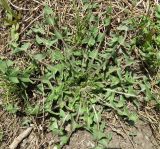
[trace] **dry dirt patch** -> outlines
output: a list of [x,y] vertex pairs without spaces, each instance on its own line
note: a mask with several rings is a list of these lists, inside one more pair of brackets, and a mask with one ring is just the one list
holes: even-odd
[[[111,133],[112,135],[112,139],[109,144],[110,149],[111,148],[134,149],[159,149],[160,143],[160,141],[156,140],[148,123],[143,121],[139,121],[135,126],[135,127],[123,124],[123,126],[118,125],[114,126],[110,125],[106,130],[106,134]],[[22,126],[22,124],[23,118],[21,117],[11,115],[0,109],[0,129],[3,134],[3,137],[0,143],[1,149],[5,149],[9,147],[9,146],[17,136],[23,132],[27,127]],[[35,125],[33,130],[31,134],[25,139],[21,142],[18,148],[21,149],[43,149],[54,148],[56,141],[57,138],[50,132],[44,132],[44,137],[40,136],[41,131],[36,128],[40,128],[41,127],[37,125]],[[64,149],[90,149],[95,147],[95,143],[92,139],[92,135],[88,132],[83,130],[79,130],[73,134],[68,145],[64,146]]]

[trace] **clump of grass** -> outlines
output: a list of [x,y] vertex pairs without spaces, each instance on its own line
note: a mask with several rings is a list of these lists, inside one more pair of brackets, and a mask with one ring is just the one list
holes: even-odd
[[[137,110],[143,106],[143,103],[148,103],[155,100],[157,106],[157,97],[152,93],[150,79],[147,75],[140,76],[132,70],[139,60],[146,63],[151,68],[157,71],[159,67],[159,51],[157,50],[159,46],[158,34],[150,32],[155,28],[159,31],[157,23],[159,23],[145,17],[140,23],[132,22],[130,24],[128,19],[119,25],[116,31],[109,32],[112,21],[110,17],[111,9],[104,12],[100,15],[97,15],[93,12],[100,6],[96,3],[94,4],[85,2],[83,9],[85,17],[79,15],[80,10],[76,8],[76,4],[73,3],[75,14],[74,23],[75,27],[73,32],[68,26],[59,26],[59,17],[56,17],[55,13],[48,5],[44,9],[44,19],[41,24],[33,26],[27,35],[34,34],[33,40],[29,42],[25,42],[14,47],[12,52],[13,56],[25,55],[30,63],[26,68],[25,71],[16,66],[14,61],[4,60],[0,60],[0,72],[7,81],[2,80],[0,86],[6,85],[4,97],[5,105],[9,105],[8,109],[13,113],[19,108],[13,106],[8,99],[18,88],[23,99],[26,114],[31,115],[41,115],[45,113],[51,115],[50,125],[49,129],[60,136],[60,147],[66,144],[74,131],[80,128],[85,129],[92,133],[98,147],[107,147],[107,144],[111,137],[103,134],[106,127],[105,120],[101,118],[104,112],[112,110],[125,120],[135,123],[138,119]],[[137,37],[126,41],[128,32],[137,30],[136,26],[144,28],[137,31]],[[27,49],[31,49],[31,45],[40,48],[45,48],[41,52],[37,51],[33,53]],[[140,49],[138,58],[133,56],[134,48]],[[71,129],[68,133],[66,129],[67,125],[71,125]],[[46,34],[46,25],[48,29]],[[130,104],[131,108],[127,106]],[[145,40],[143,41],[144,36]]]
[[0,106],[3,106],[8,112],[12,113],[16,113],[18,109],[17,102],[18,95],[17,97],[19,90],[18,92],[18,87],[13,83],[11,83],[11,82],[7,80],[1,75],[0,78],[0,90],[1,102]]

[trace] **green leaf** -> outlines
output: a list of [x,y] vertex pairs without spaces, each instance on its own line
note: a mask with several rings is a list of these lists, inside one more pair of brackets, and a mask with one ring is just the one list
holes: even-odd
[[159,14],[160,12],[160,5],[157,5],[156,8],[156,10]]
[[89,57],[93,59],[96,59],[98,55],[98,50],[94,50],[89,52]]
[[8,12],[12,14],[12,10],[10,6],[11,5],[9,5],[7,0],[0,0],[1,4]]
[[10,60],[7,60],[6,63],[7,67],[13,66],[14,62]]
[[19,79],[23,82],[28,82],[33,83],[30,79],[29,77],[20,77]]
[[39,27],[37,26],[36,28],[32,28],[33,32],[43,34],[44,36],[45,32],[45,31],[43,27]]
[[117,109],[118,114],[122,116],[125,116],[129,118],[129,110],[125,107],[121,110],[122,109]]
[[37,35],[36,36],[36,41],[38,44],[42,44],[43,43],[43,39],[41,38]]
[[32,115],[36,115],[40,112],[40,108],[39,105],[35,105],[35,106],[28,105],[25,110],[27,114]]
[[90,15],[89,22],[94,22],[95,20],[95,16],[94,15]]
[[19,84],[19,81],[17,77],[9,77],[9,80],[12,82],[17,84],[18,82]]
[[68,142],[69,138],[68,136],[64,136],[60,137],[60,145],[62,146],[66,144]]
[[111,18],[109,17],[104,20],[104,25],[105,27],[109,26],[111,22]]
[[85,113],[84,120],[86,123],[89,128],[90,126],[93,122],[93,116],[91,115],[86,114]]
[[27,49],[32,45],[29,43],[25,43],[20,47],[18,47],[13,50],[13,54],[15,54],[22,51],[27,51]]
[[94,115],[93,121],[94,119],[94,122],[98,123],[101,122],[101,112],[102,111],[98,112]]
[[118,39],[119,44],[124,45],[124,40],[125,40],[123,36],[119,36]]
[[73,55],[76,56],[82,56],[82,51],[81,50],[77,50],[73,52]]
[[12,41],[18,41],[19,37],[19,33],[18,33],[13,29],[11,29],[11,37]]
[[105,138],[98,141],[98,143],[102,145],[104,146],[102,147],[107,147],[108,145],[108,138]]
[[43,54],[36,54],[35,56],[34,54],[34,59],[40,61],[42,61],[45,57],[45,55]]
[[120,96],[120,99],[116,105],[117,108],[121,108],[124,107],[125,103],[125,100],[123,96]]
[[130,113],[129,120],[135,122],[133,123],[137,122],[138,118],[137,114],[136,113],[132,113],[131,115]]
[[156,11],[155,15],[159,20],[160,18],[160,5],[157,5],[156,7]]
[[49,17],[48,18],[47,16],[46,21],[49,25],[55,25],[55,20],[53,16]]
[[53,12],[52,8],[50,8],[47,4],[44,9],[44,13],[45,15],[49,15],[53,14]]
[[115,35],[114,35],[109,44],[110,47],[111,45],[111,47],[119,41],[119,37]]
[[119,78],[118,78],[114,76],[110,76],[111,82],[111,86],[115,86],[119,84],[120,82]]
[[100,32],[98,35],[97,43],[98,42],[102,42],[104,40],[105,36],[105,34]]
[[89,47],[90,46],[94,46],[95,42],[95,39],[92,37],[91,36],[88,42]]
[[43,39],[43,43],[46,47],[50,48],[53,44],[57,42],[57,38],[56,40],[51,40]]
[[[104,132],[101,131],[96,128],[93,128],[93,136],[94,140],[98,141],[102,139],[102,138],[106,138],[106,134],[105,136]],[[97,126],[96,125],[96,127],[97,127]]]
[[82,39],[82,44],[88,44],[89,40],[87,37],[84,37],[83,41]]
[[2,73],[6,73],[8,65],[7,67],[7,65],[5,61],[0,60],[0,70]]
[[157,59],[160,63],[160,51],[158,52],[157,53]]
[[98,28],[97,27],[93,27],[91,31],[93,36],[94,36],[95,39],[98,33]]
[[61,108],[60,110],[60,115],[63,119],[66,115],[66,114]]
[[52,53],[51,58],[52,62],[58,61],[59,60],[63,60],[64,58],[64,57],[61,51],[59,50],[54,50]]
[[128,27],[125,25],[121,25],[116,29],[123,31],[128,31]]
[[19,108],[18,109],[17,105],[13,104],[15,105],[11,104],[7,104],[6,107],[5,107],[8,112],[11,113],[15,114],[18,110]]
[[[134,91],[133,86],[129,86],[128,89],[128,94],[131,94],[136,96],[136,92]],[[129,97],[129,96],[128,95],[128,97]]]
[[56,37],[58,38],[56,39],[61,39],[62,41],[63,38],[61,33],[57,30],[54,31],[56,32],[54,32]]
[[29,43],[24,43],[21,47],[22,50],[25,51],[29,48],[31,44]]
[[58,125],[57,119],[52,118],[51,122],[52,120],[50,127],[49,126],[50,130],[54,130],[59,128]]

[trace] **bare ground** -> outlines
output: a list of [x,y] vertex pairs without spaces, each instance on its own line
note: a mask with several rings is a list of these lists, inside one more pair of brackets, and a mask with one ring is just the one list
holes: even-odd
[[[106,130],[106,134],[110,134],[112,135],[112,139],[109,143],[108,147],[110,148],[135,149],[159,149],[160,143],[160,135],[160,129],[153,132],[153,130],[148,122],[144,121],[139,121],[135,126],[131,126],[127,124],[123,123],[119,120],[117,120],[115,124],[115,119],[111,120],[113,121],[107,122],[108,126]],[[0,129],[2,133],[3,131],[3,137],[0,143],[1,149],[7,149],[9,146],[17,136],[23,132],[28,126],[24,126],[24,122],[27,122],[27,117],[23,118],[25,117],[14,116],[7,113],[1,109],[0,112]],[[34,127],[34,128],[30,135],[20,143],[18,149],[54,149],[55,144],[58,140],[58,138],[56,137],[50,132],[46,130],[42,132],[41,124],[37,126],[35,122]],[[89,132],[82,130],[78,130],[78,131],[74,133],[70,139],[69,143],[63,148],[66,149],[89,149],[94,148],[96,144],[95,143],[92,138],[91,134]],[[157,133],[157,136],[155,136],[155,133]]]

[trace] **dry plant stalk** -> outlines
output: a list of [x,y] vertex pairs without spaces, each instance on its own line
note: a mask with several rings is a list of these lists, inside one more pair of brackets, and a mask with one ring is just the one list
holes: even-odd
[[33,128],[34,127],[30,127],[28,128],[24,131],[16,138],[14,140],[10,146],[9,145],[9,149],[16,149],[18,145],[22,142],[22,140],[28,136],[31,132]]

